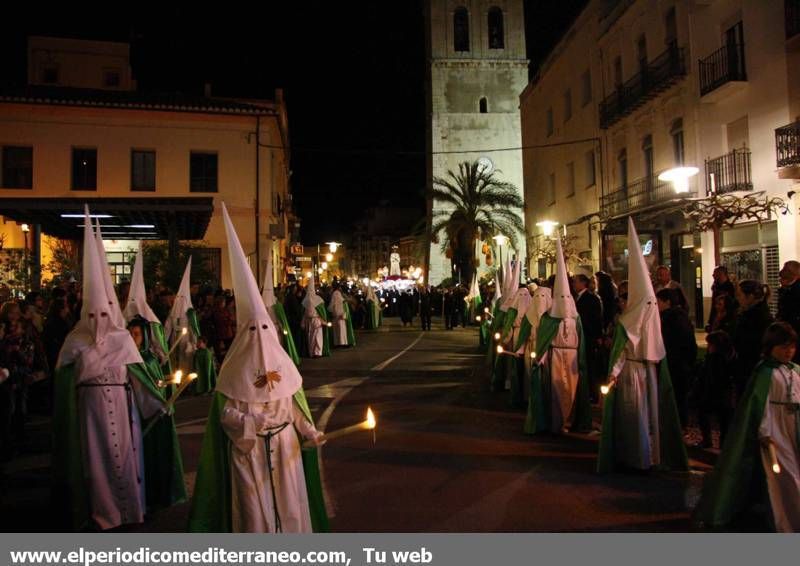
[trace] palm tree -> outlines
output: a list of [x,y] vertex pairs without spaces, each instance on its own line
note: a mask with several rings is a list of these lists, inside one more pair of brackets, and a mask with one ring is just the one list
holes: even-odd
[[431,238],[433,242],[441,242],[442,251],[451,250],[452,261],[460,270],[462,281],[471,281],[475,268],[475,245],[478,238],[488,241],[492,237],[499,234],[505,235],[514,249],[518,249],[518,235],[525,232],[521,216],[524,204],[516,186],[511,183],[501,181],[495,175],[499,170],[488,171],[476,161],[459,163],[458,173],[449,170],[446,178],[434,177],[429,197],[444,204],[445,208],[432,212]]

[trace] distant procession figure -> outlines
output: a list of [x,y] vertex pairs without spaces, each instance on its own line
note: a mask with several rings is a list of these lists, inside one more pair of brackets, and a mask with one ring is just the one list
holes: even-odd
[[633,222],[629,217],[628,244],[629,248],[628,283],[628,300],[617,325],[609,363],[609,391],[604,402],[602,432],[598,458],[598,472],[609,472],[620,466],[644,470],[656,467],[678,470],[688,470],[688,461],[668,367],[655,294]]
[[542,316],[548,312],[552,305],[552,293],[550,288],[543,286],[538,286],[534,291],[527,311],[521,322],[516,344],[517,347],[524,347],[525,373],[526,377],[523,382],[523,401],[528,402],[530,394],[530,377],[533,367],[537,362],[535,358],[537,357],[536,344],[539,326]]
[[315,286],[313,277],[310,277],[308,283],[306,290],[306,295],[302,303],[304,311],[302,322],[302,327],[304,331],[308,356],[313,358],[330,355],[329,345],[326,344],[327,330],[327,317],[323,299],[316,294]]
[[333,334],[333,346],[350,346],[355,345],[354,333],[352,327],[352,322],[350,314],[349,306],[345,300],[339,288],[335,287],[330,299],[329,308],[331,315],[331,319]]
[[506,366],[506,382],[505,387],[511,391],[510,404],[514,407],[523,408],[523,392],[525,388],[523,383],[527,378],[525,371],[525,361],[523,356],[525,351],[525,344],[518,344],[522,324],[531,302],[531,297],[528,289],[526,285],[517,290],[507,313],[503,333],[503,341],[509,351],[505,354],[512,359]]
[[[502,297],[499,301],[499,311],[495,319],[496,323],[493,337],[499,335],[499,340],[494,341],[493,349],[500,348],[509,349],[513,346],[508,342],[509,337],[504,335],[507,320],[513,325],[513,318],[509,316],[508,312],[515,298],[520,274],[521,265],[518,261],[515,266],[508,262],[503,278],[503,286]],[[496,353],[494,360],[491,387],[493,391],[497,392],[506,390],[506,378],[513,370],[508,367],[517,365],[513,356]]]

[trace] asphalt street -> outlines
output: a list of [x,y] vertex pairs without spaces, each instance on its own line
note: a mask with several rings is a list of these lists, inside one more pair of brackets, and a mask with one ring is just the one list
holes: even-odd
[[[471,328],[446,331],[434,321],[433,332],[401,327],[397,319],[388,318],[378,331],[360,332],[354,349],[335,349],[332,357],[303,361],[301,367],[306,393],[319,429],[331,431],[362,421],[369,406],[379,421],[374,435],[367,430],[333,440],[322,448],[323,479],[332,530],[339,532],[502,532],[575,531],[689,531],[689,513],[698,496],[703,475],[713,463],[713,452],[690,450],[692,472],[599,475],[594,472],[598,433],[529,437],[522,432],[524,414],[509,407],[506,394],[490,394],[484,356],[477,349],[477,331]],[[28,450],[5,467],[0,528],[5,531],[44,531],[58,529],[49,520],[49,419],[33,418]],[[175,409],[188,487],[192,490],[210,396],[182,399]],[[152,514],[144,525],[125,530],[167,532],[185,530],[189,507],[188,503]]]

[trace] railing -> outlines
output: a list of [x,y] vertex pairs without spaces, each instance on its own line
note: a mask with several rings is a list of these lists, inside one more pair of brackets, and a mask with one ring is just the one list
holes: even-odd
[[601,217],[606,218],[614,217],[638,211],[656,204],[668,202],[680,196],[691,196],[696,192],[693,179],[689,179],[690,191],[680,195],[676,193],[671,182],[657,180],[658,173],[651,178],[643,178],[630,182],[625,186],[619,187],[608,194],[601,196],[600,209]]
[[751,153],[747,148],[734,150],[717,158],[705,161],[705,167],[706,183],[708,194],[722,194],[737,191],[753,191],[751,171]]
[[705,59],[700,60],[698,64],[701,96],[710,92],[731,81],[747,81],[743,44],[726,44]]
[[789,39],[800,33],[800,0],[785,0],[785,27],[786,39]]
[[668,88],[686,74],[685,49],[673,45],[647,65],[637,74],[620,86],[600,103],[600,125],[604,130],[620,119],[629,114],[662,91]]
[[775,129],[777,166],[779,167],[787,167],[800,165],[800,121],[795,123]]

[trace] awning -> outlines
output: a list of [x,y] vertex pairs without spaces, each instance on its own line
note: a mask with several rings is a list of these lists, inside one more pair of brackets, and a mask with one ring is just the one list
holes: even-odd
[[204,238],[214,207],[212,197],[149,197],[119,198],[112,197],[80,198],[27,197],[23,198],[0,198],[0,215],[20,223],[39,224],[43,233],[57,238],[77,240],[82,238],[83,231],[84,205],[88,203],[94,222],[99,218],[104,238],[121,240],[132,239],[169,240],[171,236],[178,240],[199,240]]

